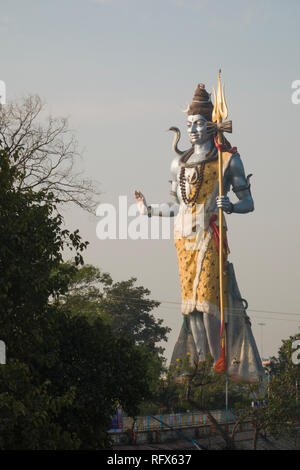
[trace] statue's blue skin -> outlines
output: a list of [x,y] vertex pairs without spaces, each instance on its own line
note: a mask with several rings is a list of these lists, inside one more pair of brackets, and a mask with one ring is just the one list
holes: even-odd
[[[243,189],[239,192],[238,188],[247,185],[247,182],[242,161],[238,153],[235,153],[232,157],[224,175],[223,186],[223,191],[224,195],[216,198],[217,207],[222,208],[225,212],[230,211],[237,213],[247,213],[254,210],[254,204],[250,189]],[[189,163],[200,161],[205,158],[214,145],[213,137],[207,131],[206,124],[206,120],[201,114],[188,116],[187,123],[187,130],[191,143],[194,147],[194,153],[189,159]],[[151,215],[170,216],[178,215],[179,205],[183,203],[179,186],[179,178],[180,168],[178,165],[178,157],[175,157],[171,164],[172,182],[172,193],[176,199],[176,204],[162,204],[161,207],[155,207],[151,208]],[[135,190],[135,195],[140,213],[144,214],[148,213],[146,200],[141,192]],[[232,204],[227,194],[232,186],[239,201]]]

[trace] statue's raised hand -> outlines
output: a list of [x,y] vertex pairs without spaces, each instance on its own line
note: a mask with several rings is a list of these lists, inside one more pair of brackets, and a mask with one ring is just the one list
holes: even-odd
[[143,194],[139,191],[135,190],[135,196],[140,214],[142,214],[142,215],[147,213],[147,207],[146,200]]

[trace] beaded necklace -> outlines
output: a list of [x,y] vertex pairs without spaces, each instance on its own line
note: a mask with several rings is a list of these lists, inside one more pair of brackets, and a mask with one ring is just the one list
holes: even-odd
[[[185,173],[185,168],[183,165],[181,168],[179,179],[180,186],[182,199],[186,205],[190,204],[195,205],[202,185],[205,163],[211,160],[201,161],[200,165],[196,166],[196,175],[197,173],[196,181],[191,184],[196,184],[194,195],[190,198],[187,197],[186,193],[186,189],[185,180],[186,182]],[[186,163],[192,154],[194,149],[193,148],[188,151],[186,155],[183,159],[182,164]],[[208,157],[212,152],[215,148],[213,147],[204,157]]]

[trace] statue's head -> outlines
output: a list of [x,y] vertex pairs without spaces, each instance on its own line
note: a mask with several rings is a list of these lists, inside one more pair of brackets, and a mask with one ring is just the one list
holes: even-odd
[[193,100],[186,111],[188,117],[187,120],[187,129],[189,136],[192,145],[204,143],[211,138],[211,134],[207,133],[206,123],[212,120],[212,115],[213,105],[211,101],[210,96],[207,92],[204,84],[199,84],[195,91]]

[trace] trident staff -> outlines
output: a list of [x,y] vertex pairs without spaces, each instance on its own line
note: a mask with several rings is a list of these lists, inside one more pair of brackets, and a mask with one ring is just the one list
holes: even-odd
[[[221,82],[220,77],[221,71],[220,69],[218,75],[217,94],[213,87],[214,101],[214,106],[212,114],[212,121],[217,123],[217,143],[219,144],[218,149],[218,167],[219,189],[219,197],[223,197],[223,157],[221,147],[223,141],[222,136],[221,125],[222,121],[226,119],[228,114],[228,111],[225,99],[224,90],[224,83],[221,89]],[[220,291],[220,312],[221,320],[220,343],[220,357],[215,366],[215,370],[219,371],[223,371],[227,370],[226,355],[226,340],[224,316],[224,271],[223,248],[223,242],[224,238],[223,233],[223,209],[219,207],[219,269]]]

